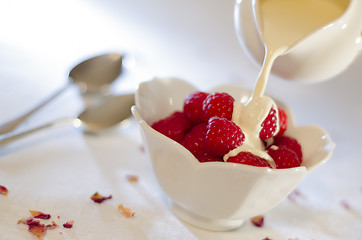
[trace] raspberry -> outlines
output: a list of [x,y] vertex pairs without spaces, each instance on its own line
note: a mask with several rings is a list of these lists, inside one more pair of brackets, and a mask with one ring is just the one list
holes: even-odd
[[262,122],[261,126],[262,128],[259,134],[259,136],[262,141],[274,136],[277,126],[276,110],[273,108],[272,107],[264,121]]
[[301,146],[297,140],[291,137],[286,136],[282,136],[282,137],[275,139],[274,143],[273,144],[277,146],[284,146],[295,152],[298,158],[300,164],[302,161],[302,151]]
[[260,157],[255,155],[250,152],[240,152],[235,156],[228,158],[227,162],[229,162],[243,164],[254,166],[265,167],[270,167],[269,163],[263,158]]
[[284,134],[287,129],[287,121],[288,123],[287,115],[283,109],[279,107],[278,108],[279,124],[279,128],[280,128],[278,133],[275,137],[275,138],[279,138]]
[[182,112],[174,112],[172,115],[153,124],[152,123],[152,128],[177,142],[181,142],[181,141],[184,137],[185,132],[189,130],[191,126],[191,121],[186,118]]
[[186,133],[184,138],[181,143],[184,147],[190,151],[195,157],[205,153],[205,141],[207,124],[205,123],[200,123],[192,128],[188,133]]
[[194,124],[196,124],[202,122],[203,108],[203,102],[209,94],[207,93],[198,91],[190,94],[185,98],[184,105],[184,113],[187,118]]
[[198,161],[202,163],[205,162],[223,162],[222,158],[220,157],[210,155],[206,154],[201,155],[197,156]]
[[225,118],[229,120],[231,120],[232,117],[234,101],[235,101],[233,97],[226,93],[214,92],[216,93],[212,93],[207,96],[203,103],[203,119],[205,122],[209,120],[212,117],[216,116]]
[[274,145],[268,149],[268,153],[273,159],[276,165],[276,169],[280,169],[297,167],[301,166],[300,165],[298,158],[298,157],[295,152],[291,150],[285,146],[276,146]]
[[207,154],[208,153],[215,156],[223,156],[231,150],[241,145],[244,141],[245,137],[242,131],[235,123],[224,118],[218,117],[211,117],[208,122],[206,137],[205,141]]

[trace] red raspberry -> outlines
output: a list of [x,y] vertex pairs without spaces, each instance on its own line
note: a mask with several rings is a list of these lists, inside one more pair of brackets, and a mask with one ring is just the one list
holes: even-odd
[[215,156],[223,156],[231,150],[241,145],[244,141],[245,137],[241,129],[233,122],[224,118],[218,117],[211,117],[208,122],[206,137],[205,141],[207,154],[208,153]]
[[262,122],[261,126],[262,128],[259,134],[259,136],[261,140],[265,140],[273,136],[274,135],[277,128],[277,123],[276,110],[273,108],[272,107],[264,121]]
[[216,93],[212,93],[207,96],[203,103],[203,119],[205,122],[209,120],[212,117],[216,116],[225,118],[229,120],[231,120],[232,117],[234,101],[235,101],[233,97],[226,93],[214,92]]
[[181,142],[181,141],[184,137],[185,132],[186,132],[190,129],[191,125],[191,124],[190,120],[186,118],[182,112],[175,112],[170,116],[155,123],[150,126],[153,128],[157,131],[174,140],[174,141]]
[[279,124],[280,129],[279,130],[278,134],[274,137],[277,138],[279,138],[284,134],[287,129],[287,125],[288,121],[286,120],[288,120],[287,115],[283,109],[279,107],[278,108]]
[[184,138],[181,143],[184,147],[190,151],[195,157],[201,155],[205,154],[205,140],[207,128],[207,124],[205,123],[200,123],[192,128],[188,133],[186,133]]
[[193,124],[196,124],[202,122],[203,108],[203,102],[209,94],[204,92],[198,92],[200,91],[189,94],[185,99],[184,104],[184,113],[186,117],[190,119]]
[[273,144],[277,146],[284,146],[295,152],[298,158],[300,164],[301,162],[302,164],[302,155],[303,157],[301,146],[297,140],[291,137],[283,136],[282,137],[275,139],[274,143]]
[[299,167],[300,165],[298,158],[295,152],[291,150],[285,146],[276,146],[274,145],[268,149],[268,154],[272,157],[275,162],[277,170],[278,169],[291,168],[295,167]]
[[219,157],[206,154],[201,155],[197,156],[198,161],[202,163],[205,162],[223,162],[223,161],[222,157]]
[[228,158],[227,162],[229,162],[243,164],[254,166],[265,167],[270,167],[269,163],[265,159],[255,155],[250,152],[241,152],[236,155],[236,156]]

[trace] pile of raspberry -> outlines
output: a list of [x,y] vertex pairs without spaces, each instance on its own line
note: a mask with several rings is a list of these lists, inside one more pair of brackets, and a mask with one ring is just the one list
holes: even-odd
[[[238,125],[231,121],[235,99],[227,93],[221,92],[209,93],[198,91],[190,94],[186,97],[184,102],[183,111],[176,111],[171,115],[152,124],[152,128],[179,143],[187,149],[197,158],[199,162],[223,162],[223,156],[232,150],[243,144],[245,137],[243,132]],[[301,165],[302,161],[302,152],[301,147],[297,140],[289,136],[284,135],[287,128],[287,116],[285,112],[282,108],[278,107],[278,110],[271,108],[266,119],[262,122],[259,137],[264,143],[265,150],[273,159],[277,169],[297,167]],[[237,163],[263,167],[271,167],[269,163],[266,159],[255,155],[250,152],[241,152],[235,156],[227,158],[227,162]],[[279,131],[277,132],[277,113],[279,118]]]

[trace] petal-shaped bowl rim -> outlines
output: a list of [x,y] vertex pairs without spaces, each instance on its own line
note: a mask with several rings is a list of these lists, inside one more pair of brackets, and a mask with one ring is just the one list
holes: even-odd
[[[332,153],[334,144],[328,134],[322,129],[313,125],[296,127],[291,112],[287,106],[274,98],[277,104],[285,110],[289,118],[289,122],[287,131],[288,135],[295,137],[301,144],[304,157],[304,166],[286,169],[273,169],[266,167],[258,167],[227,162],[209,162],[201,163],[193,156],[191,152],[175,141],[154,130],[150,125],[176,111],[182,110],[185,97],[192,92],[198,90],[189,83],[177,78],[157,78],[140,84],[136,96],[136,105],[132,107],[132,111],[141,128],[141,132],[145,142],[145,147],[150,156],[155,175],[162,189],[171,200],[174,213],[183,220],[197,226],[211,230],[229,230],[240,226],[244,220],[255,215],[264,213],[274,207],[286,197],[309,172],[327,161]],[[237,100],[245,95],[250,96],[250,91],[235,85],[227,84],[205,91],[210,92],[220,91],[227,92]],[[275,191],[267,191],[272,188]]]
[[[135,98],[136,105],[132,107],[133,114],[140,125],[144,127],[144,129],[148,131],[164,141],[166,143],[184,154],[186,159],[193,159],[192,163],[194,167],[199,168],[217,167],[218,168],[230,168],[228,169],[236,168],[251,172],[266,172],[269,174],[289,174],[292,172],[296,172],[305,171],[309,173],[321,165],[328,161],[332,154],[335,144],[328,133],[323,129],[315,125],[310,125],[296,126],[295,124],[294,117],[289,107],[281,101],[274,97],[271,98],[280,106],[284,109],[288,116],[288,127],[287,134],[293,132],[298,129],[302,131],[306,129],[314,130],[323,140],[323,142],[319,144],[326,154],[318,161],[315,161],[308,166],[303,165],[298,167],[283,169],[274,169],[266,167],[258,167],[241,164],[230,163],[210,162],[201,163],[185,148],[180,144],[153,129],[147,121],[143,118],[142,114],[143,112],[141,104],[142,101],[139,90],[144,88],[149,84],[164,84],[168,85],[172,82],[179,86],[184,85],[187,89],[195,91],[200,90],[191,84],[178,78],[155,78],[151,80],[143,82],[139,85]],[[247,93],[250,95],[251,91],[235,84],[224,84],[208,90],[201,89],[201,91],[214,92],[227,92],[234,97],[236,95],[242,93]],[[181,109],[173,109],[176,110],[183,110]],[[156,119],[160,120],[161,118]]]

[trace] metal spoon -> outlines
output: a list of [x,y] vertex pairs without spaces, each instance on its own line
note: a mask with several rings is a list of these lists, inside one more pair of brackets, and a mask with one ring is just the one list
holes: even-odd
[[62,88],[60,89],[47,99],[29,111],[14,119],[4,124],[0,125],[0,135],[11,132],[19,125],[34,113],[46,105],[62,93],[69,87],[73,84],[77,84],[81,88],[82,92],[90,91],[93,92],[101,92],[103,89],[117,78],[121,72],[122,68],[122,55],[115,53],[110,53],[108,54],[100,55],[89,59],[77,65],[70,71],[68,84],[67,84]]
[[83,92],[99,92],[101,91],[115,80],[120,74],[122,70],[122,62],[123,58],[121,54],[115,53],[110,53],[108,54],[100,55],[89,59],[78,64],[70,71],[69,76],[70,83],[74,82],[80,87]]
[[66,118],[39,126],[29,130],[24,131],[14,135],[5,137],[0,140],[0,146],[7,144],[15,140],[40,130],[43,129],[59,125],[65,123],[71,123],[74,127],[83,129],[87,132],[97,132],[101,130],[115,125],[119,123],[128,118],[131,114],[131,108],[134,104],[134,94],[125,94],[127,95],[109,96],[103,100],[104,101],[95,106],[87,108],[80,114],[75,118]]

